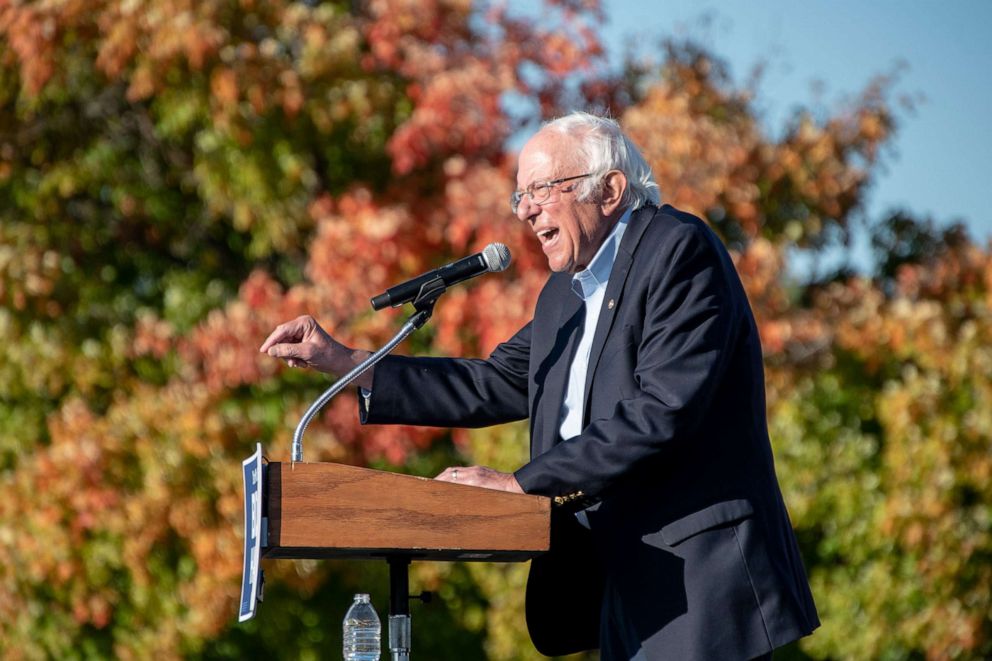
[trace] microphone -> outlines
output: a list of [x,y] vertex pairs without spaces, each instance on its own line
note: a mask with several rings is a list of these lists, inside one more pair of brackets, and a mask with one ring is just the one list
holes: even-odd
[[405,303],[416,300],[424,290],[426,294],[435,289],[439,295],[447,287],[488,272],[502,272],[510,265],[511,257],[509,249],[503,243],[490,243],[483,251],[456,261],[428,272],[388,289],[383,293],[372,298],[371,303],[374,310],[380,310],[388,306],[397,307]]

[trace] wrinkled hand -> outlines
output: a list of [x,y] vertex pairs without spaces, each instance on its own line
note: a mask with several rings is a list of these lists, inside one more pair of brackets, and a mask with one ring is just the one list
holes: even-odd
[[512,473],[505,473],[483,466],[469,466],[467,467],[451,467],[447,468],[434,478],[437,480],[486,488],[516,493],[525,493]]
[[[280,325],[269,335],[258,351],[283,360],[291,367],[309,367],[322,372],[341,375],[349,371],[368,356],[368,352],[354,350],[336,341],[309,315],[304,315]],[[359,385],[371,390],[373,370],[369,370],[355,382]]]

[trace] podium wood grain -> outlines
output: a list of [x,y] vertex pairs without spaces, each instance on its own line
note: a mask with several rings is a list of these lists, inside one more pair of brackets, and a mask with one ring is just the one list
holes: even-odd
[[550,541],[550,499],[436,481],[431,479],[332,463],[271,463],[267,465],[266,514],[268,521],[268,544],[263,555],[273,558],[372,557],[401,554],[416,559],[510,561],[525,560],[548,550]]

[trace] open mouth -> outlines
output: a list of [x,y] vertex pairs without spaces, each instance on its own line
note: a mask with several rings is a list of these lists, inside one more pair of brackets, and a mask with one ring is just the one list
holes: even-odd
[[537,233],[537,235],[542,244],[546,245],[550,243],[557,237],[559,232],[558,228],[548,228]]

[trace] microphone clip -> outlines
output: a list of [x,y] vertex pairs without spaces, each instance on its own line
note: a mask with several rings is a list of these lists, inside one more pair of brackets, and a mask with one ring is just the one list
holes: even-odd
[[416,312],[410,319],[416,329],[418,329],[426,323],[432,315],[434,310],[434,306],[441,294],[445,292],[447,288],[443,279],[439,276],[427,282],[422,285],[416,297],[412,302]]
[[422,285],[416,297],[412,302],[416,310],[421,311],[429,308],[432,309],[437,300],[447,289],[447,287],[442,277],[438,276]]

